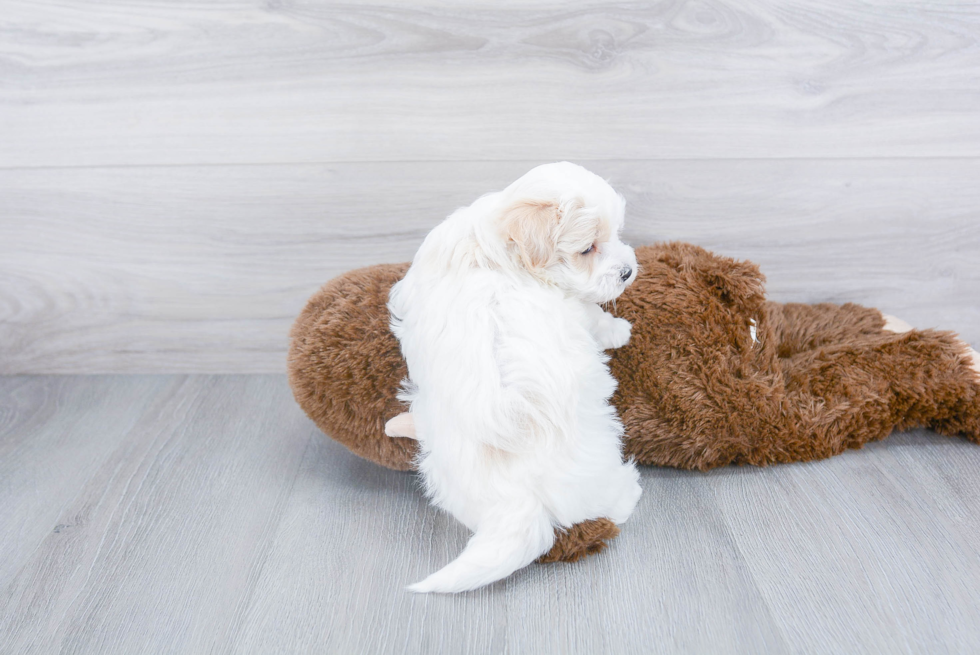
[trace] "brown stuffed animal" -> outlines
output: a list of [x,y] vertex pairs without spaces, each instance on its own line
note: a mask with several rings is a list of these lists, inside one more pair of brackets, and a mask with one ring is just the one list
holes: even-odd
[[[893,430],[924,426],[946,435],[960,434],[980,444],[980,357],[952,333],[929,330],[897,331],[877,310],[858,306],[779,304],[764,300],[764,277],[754,264],[721,257],[689,244],[671,243],[637,248],[639,275],[618,300],[612,312],[633,324],[629,345],[611,352],[610,369],[620,386],[612,399],[626,428],[625,453],[641,464],[704,470],[729,464],[763,465],[823,459],[887,436]],[[392,469],[412,470],[417,444],[412,439],[385,435],[385,422],[406,410],[395,395],[408,370],[388,325],[388,290],[409,269],[407,264],[376,266],[353,271],[328,282],[310,300],[292,328],[288,367],[290,383],[298,403],[321,430],[360,456]],[[554,548],[540,561],[571,561],[600,550],[619,530],[605,518],[579,524],[558,536]]]

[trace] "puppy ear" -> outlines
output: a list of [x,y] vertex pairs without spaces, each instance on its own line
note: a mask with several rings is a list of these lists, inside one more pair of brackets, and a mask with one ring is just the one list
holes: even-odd
[[527,200],[515,204],[504,211],[502,222],[505,238],[515,248],[524,266],[530,270],[547,266],[555,255],[556,231],[560,217],[559,205],[553,201],[541,201]]

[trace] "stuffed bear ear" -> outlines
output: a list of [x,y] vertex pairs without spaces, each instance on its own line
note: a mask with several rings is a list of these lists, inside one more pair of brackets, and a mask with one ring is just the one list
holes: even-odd
[[502,220],[504,237],[508,242],[508,246],[514,248],[521,262],[527,270],[541,269],[551,263],[556,254],[556,234],[560,216],[558,202],[527,200],[517,203],[504,210]]
[[726,305],[740,307],[743,312],[758,313],[765,301],[765,278],[756,264],[725,257],[714,256],[704,270],[704,279],[714,294]]

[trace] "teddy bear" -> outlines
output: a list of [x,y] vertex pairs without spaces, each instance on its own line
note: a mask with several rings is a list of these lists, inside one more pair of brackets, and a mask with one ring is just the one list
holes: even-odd
[[[873,309],[856,305],[776,303],[766,300],[763,275],[755,264],[718,255],[691,244],[672,242],[636,248],[639,271],[635,281],[608,310],[633,324],[629,344],[609,352],[609,367],[619,386],[612,399],[625,428],[624,454],[640,464],[703,470],[732,464],[762,466],[827,458],[885,437],[893,431],[921,427],[980,443],[980,356],[951,332],[914,329]],[[395,470],[412,470],[418,444],[409,436],[387,436],[384,425],[392,419],[410,435],[411,419],[396,395],[408,370],[389,327],[388,290],[409,269],[406,263],[379,265],[351,271],[325,284],[309,301],[292,327],[288,360],[289,383],[299,405],[319,428],[358,456]],[[609,519],[597,518],[558,532],[553,548],[538,561],[571,561],[600,551],[620,531]]]

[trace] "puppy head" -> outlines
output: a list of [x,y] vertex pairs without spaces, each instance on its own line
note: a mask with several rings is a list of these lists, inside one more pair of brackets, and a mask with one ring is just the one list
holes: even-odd
[[532,170],[501,193],[498,226],[512,266],[547,283],[555,284],[568,295],[590,302],[602,303],[616,298],[635,279],[637,266],[634,251],[619,238],[623,225],[625,202],[605,181],[580,166],[563,162],[540,166]]

